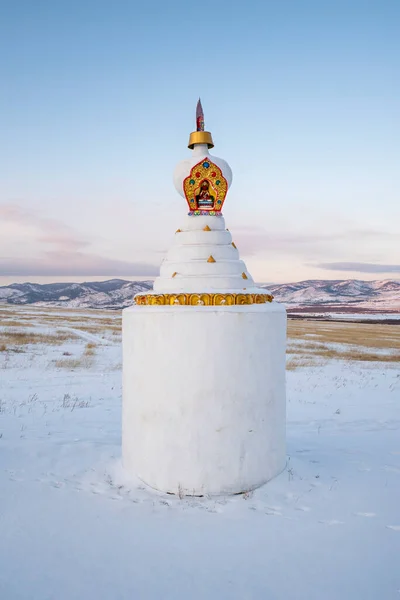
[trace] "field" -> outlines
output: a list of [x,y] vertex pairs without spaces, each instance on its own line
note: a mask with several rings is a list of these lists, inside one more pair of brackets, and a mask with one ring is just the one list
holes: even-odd
[[120,465],[121,423],[121,317],[120,312],[0,306],[0,596],[1,600],[141,599],[189,597],[193,599],[343,600],[400,598],[400,326],[290,320],[288,328],[287,382],[287,467],[281,475],[259,490],[230,498],[177,498],[149,491],[140,482],[127,479]]

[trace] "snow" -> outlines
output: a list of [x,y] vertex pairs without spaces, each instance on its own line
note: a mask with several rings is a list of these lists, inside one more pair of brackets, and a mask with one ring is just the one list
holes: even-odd
[[[25,353],[0,352],[0,598],[7,600],[58,599],[175,599],[180,597],[222,599],[370,600],[399,598],[400,514],[400,374],[396,363],[331,362],[287,372],[288,421],[287,426],[288,457],[286,471],[258,491],[229,498],[183,498],[157,493],[125,475],[120,465],[121,443],[121,338],[108,332],[88,333],[70,325],[78,337],[59,346],[31,345]],[[57,368],[55,360],[65,359],[64,352],[80,358],[88,339],[98,343],[95,356],[84,367],[72,370]],[[43,308],[36,313],[37,327],[50,329],[40,321],[47,314]],[[86,312],[81,322],[89,326],[94,313]],[[69,327],[60,309],[60,322],[51,327]],[[117,324],[120,315],[111,313]]]

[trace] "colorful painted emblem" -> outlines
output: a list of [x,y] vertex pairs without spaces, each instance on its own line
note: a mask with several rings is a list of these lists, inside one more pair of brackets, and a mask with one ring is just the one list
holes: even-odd
[[222,173],[221,169],[207,157],[192,167],[189,177],[184,180],[183,185],[184,193],[190,209],[190,214],[203,214],[216,215],[221,214],[222,208],[228,189],[228,184]]

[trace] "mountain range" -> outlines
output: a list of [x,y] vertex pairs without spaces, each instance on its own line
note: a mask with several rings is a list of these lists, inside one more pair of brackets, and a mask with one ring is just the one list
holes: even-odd
[[[332,312],[365,313],[400,313],[400,280],[371,281],[351,280],[308,280],[295,283],[265,285],[260,287],[268,288],[277,300],[286,305],[289,313],[302,313],[306,312],[321,313]],[[152,290],[152,281],[129,281],[118,279],[99,282],[42,284],[30,283],[16,284],[0,287],[0,303],[19,305],[32,304],[46,306],[55,306],[71,308],[89,308],[120,309],[132,305],[135,293]]]

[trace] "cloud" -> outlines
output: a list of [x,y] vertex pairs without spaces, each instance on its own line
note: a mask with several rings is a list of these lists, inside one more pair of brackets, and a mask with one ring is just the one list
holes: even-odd
[[348,271],[370,273],[400,273],[400,265],[394,265],[380,264],[357,262],[333,262],[331,263],[323,263],[316,265],[319,268],[327,270],[342,271]]
[[81,249],[89,244],[89,241],[82,238],[82,236],[75,231],[71,227],[60,221],[42,216],[39,211],[28,210],[21,206],[15,203],[0,204],[0,220],[2,223],[11,222],[36,230],[37,241],[42,243],[55,245],[60,249],[64,249],[70,251]]
[[146,276],[155,276],[159,274],[159,268],[155,265],[143,263],[128,262],[104,258],[93,255],[80,253],[77,252],[70,255],[55,253],[46,253],[45,258],[29,259],[0,259],[0,276]]
[[86,239],[72,228],[58,220],[45,217],[37,211],[30,211],[17,204],[11,203],[0,205],[0,224],[14,223],[22,229],[33,229],[36,241],[41,245],[41,256],[37,257],[17,258],[0,258],[0,276],[7,276],[99,276],[156,276],[160,270],[158,266],[151,264],[131,262],[99,256],[81,251],[90,245],[90,241]]
[[351,230],[328,233],[302,232],[268,232],[259,227],[251,227],[249,226],[233,229],[236,244],[243,255],[249,256],[268,251],[283,252],[290,254],[297,254],[312,249],[315,251],[325,249],[329,244],[341,242],[353,242],[357,241],[361,242],[392,239],[396,240],[400,238],[399,235],[377,230]]

